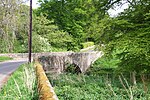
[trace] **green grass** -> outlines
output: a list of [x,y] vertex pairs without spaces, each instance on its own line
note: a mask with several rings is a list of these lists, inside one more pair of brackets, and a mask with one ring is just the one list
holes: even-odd
[[4,56],[0,56],[0,62],[8,60],[12,60],[12,58]]
[[[133,96],[133,99],[132,100],[150,100],[150,90],[146,93],[145,92],[143,86],[143,84],[139,82],[136,86],[132,86],[128,81],[126,85],[126,80],[125,82],[124,77],[121,77],[121,79],[126,87],[127,88],[125,91],[125,89],[119,80],[118,76],[108,75],[103,75],[97,76],[99,75],[95,75],[71,74],[61,74],[61,75],[53,77],[50,75],[46,75],[50,78],[49,79],[55,90],[56,94],[60,100],[130,100]],[[150,86],[148,86],[149,90],[150,88]]]
[[11,76],[6,84],[5,84],[0,92],[0,100],[38,100],[37,86],[35,73],[33,67],[30,67],[33,65],[29,65],[25,64],[27,65],[23,65],[18,68],[17,71],[14,72]]

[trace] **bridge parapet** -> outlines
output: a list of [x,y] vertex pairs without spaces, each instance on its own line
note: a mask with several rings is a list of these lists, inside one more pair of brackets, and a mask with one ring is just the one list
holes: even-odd
[[[80,71],[84,73],[90,66],[91,64],[103,55],[103,53],[98,51],[93,51],[91,52],[55,52],[39,53],[32,53],[32,58],[37,59],[38,59],[41,64],[43,65],[45,70],[48,71],[57,71],[55,72],[60,73],[62,72],[66,69],[66,65],[69,64],[74,64],[80,68]],[[7,54],[0,54],[0,56],[8,56],[14,58],[28,58],[28,53],[9,53]]]
[[68,66],[65,66],[69,63],[70,64],[74,64],[79,67],[81,72],[83,73],[89,68],[91,64],[103,55],[103,53],[101,52],[78,52],[80,53],[72,52],[63,52],[61,53],[49,53],[48,55],[38,56],[38,61],[43,65],[45,70],[48,71],[54,71],[58,73],[59,73],[63,72],[66,68]]

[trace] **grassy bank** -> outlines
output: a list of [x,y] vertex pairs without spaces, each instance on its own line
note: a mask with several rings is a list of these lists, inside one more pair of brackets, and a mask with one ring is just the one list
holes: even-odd
[[0,56],[0,62],[8,60],[12,60],[12,58],[4,56]]
[[[95,76],[89,75],[85,75],[79,74],[81,75],[71,74],[61,74],[61,75],[57,77],[53,77],[53,78],[48,75],[51,82],[54,87],[56,94],[60,100],[150,100],[150,90],[150,86],[146,86],[149,90],[147,91],[144,90],[144,86],[143,83],[137,83],[137,85],[131,85],[124,77],[120,77],[120,79],[117,77],[111,77],[107,75]],[[121,79],[122,81],[124,83],[121,83]]]
[[0,92],[0,100],[38,100],[38,96],[37,89],[35,73],[33,69],[32,65],[29,65],[25,64],[27,65],[23,65],[18,68],[11,76],[6,84],[5,84]]

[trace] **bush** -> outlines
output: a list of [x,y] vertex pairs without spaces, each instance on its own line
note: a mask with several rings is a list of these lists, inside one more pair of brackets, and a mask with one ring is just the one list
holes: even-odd
[[47,38],[42,37],[42,36],[35,33],[33,35],[33,39],[31,40],[33,40],[32,44],[33,52],[47,52],[51,51],[51,44],[49,43]]
[[94,45],[94,42],[84,42],[86,43],[81,43],[83,49]]

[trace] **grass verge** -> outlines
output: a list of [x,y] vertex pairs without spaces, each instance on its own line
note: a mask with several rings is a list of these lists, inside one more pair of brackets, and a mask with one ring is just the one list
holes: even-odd
[[12,58],[4,56],[0,56],[0,62],[8,60],[12,60]]
[[0,100],[38,100],[37,84],[36,79],[35,72],[32,66],[33,65],[24,64],[26,65],[21,65],[11,76],[8,81],[3,87],[0,92]]

